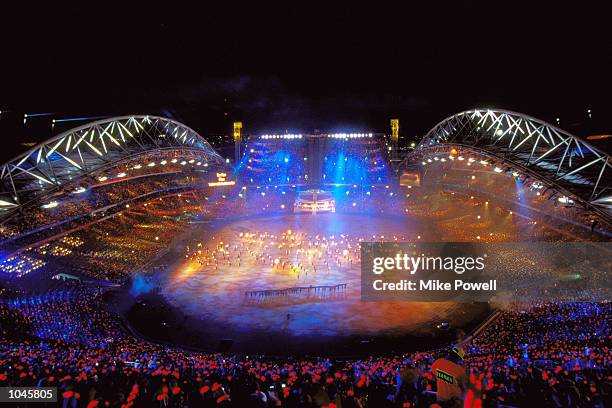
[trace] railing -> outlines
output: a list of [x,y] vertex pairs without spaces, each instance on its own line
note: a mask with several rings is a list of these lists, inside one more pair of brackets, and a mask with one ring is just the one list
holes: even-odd
[[256,290],[245,292],[245,297],[253,299],[258,299],[282,297],[295,296],[313,298],[323,298],[345,293],[348,284],[344,283],[343,284],[314,286],[305,286],[280,289]]

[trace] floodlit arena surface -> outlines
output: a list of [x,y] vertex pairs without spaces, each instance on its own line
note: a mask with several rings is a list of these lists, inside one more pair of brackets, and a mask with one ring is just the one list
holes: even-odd
[[[284,332],[291,336],[303,336],[372,335],[386,332],[431,331],[432,322],[449,319],[455,306],[434,304],[361,303],[360,298],[360,282],[359,241],[384,238],[406,240],[405,231],[424,230],[418,223],[404,217],[379,217],[367,215],[321,214],[289,214],[227,223],[212,231],[194,230],[187,258],[182,260],[169,271],[162,292],[169,301],[189,314],[226,323],[234,329]],[[306,288],[303,292],[281,296],[263,293],[244,293],[294,287]],[[307,293],[310,286],[335,286],[345,284],[347,288],[335,288],[325,293]]]

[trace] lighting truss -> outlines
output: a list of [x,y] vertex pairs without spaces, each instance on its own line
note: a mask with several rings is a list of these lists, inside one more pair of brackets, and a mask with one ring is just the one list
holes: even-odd
[[55,190],[63,185],[127,157],[168,148],[200,149],[211,163],[222,164],[224,159],[203,138],[190,128],[173,120],[156,116],[143,115],[110,118],[94,122],[69,130],[41,143],[19,156],[2,165],[0,171],[0,210],[16,210],[31,200]]
[[430,130],[415,149],[416,155],[409,155],[406,159],[406,163],[427,149],[442,145],[470,146],[486,152],[493,157],[512,163],[526,169],[551,186],[569,192],[586,204],[612,209],[612,162],[609,155],[578,138],[550,124],[523,114],[502,110],[478,109],[459,113],[443,120]]

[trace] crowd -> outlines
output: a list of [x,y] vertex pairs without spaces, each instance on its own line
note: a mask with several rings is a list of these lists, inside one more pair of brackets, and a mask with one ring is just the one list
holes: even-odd
[[386,142],[379,137],[347,140],[343,139],[328,139],[325,147],[326,151],[323,160],[322,183],[359,184],[376,184],[389,183],[392,179],[392,174],[387,157]]
[[195,152],[180,152],[168,150],[147,155],[141,155],[116,163],[111,168],[104,167],[77,181],[64,183],[57,191],[46,193],[50,197],[41,202],[37,200],[24,204],[23,210],[16,216],[4,221],[0,229],[0,239],[9,238],[43,227],[48,227],[61,223],[65,223],[88,214],[95,210],[130,201],[153,192],[192,186],[199,184],[200,175],[209,180],[208,170],[213,171],[202,154]]
[[195,212],[200,208],[192,203],[194,199],[193,195],[179,193],[171,196],[158,197],[139,205],[124,206],[116,215],[101,220],[86,226],[78,230],[49,241],[42,245],[30,248],[0,262],[0,271],[7,277],[20,277],[41,269],[48,277],[68,270],[73,274],[83,278],[122,283],[136,267],[141,266],[152,259],[171,242],[184,227],[181,219],[187,212]]
[[242,183],[254,185],[263,184],[299,184],[308,183],[308,176],[307,147],[303,140],[288,141],[284,139],[272,140],[255,139],[247,145],[246,154],[237,168],[239,177]]
[[[34,295],[3,290],[0,311],[0,386],[53,386],[59,388],[59,401],[65,407],[272,407],[435,407],[437,386],[431,367],[441,351],[416,352],[397,356],[371,356],[360,359],[336,359],[332,357],[284,357],[231,354],[203,354],[155,344],[137,339],[124,330],[119,318],[104,308],[100,289],[77,283],[65,283],[45,293]],[[466,352],[464,364],[468,378],[464,405],[471,407],[529,406],[586,407],[603,407],[610,402],[612,359],[610,350],[612,303],[548,303],[523,308],[515,307],[502,311],[497,319],[473,339],[463,345]]]
[[123,203],[127,203],[139,197],[149,195],[153,192],[168,190],[191,185],[194,181],[180,173],[172,173],[144,179],[139,178],[108,184],[103,184],[92,188],[73,191],[70,190],[61,195],[56,195],[42,206],[29,208],[19,217],[6,223],[6,228],[15,230],[15,223],[20,231],[27,232],[37,228],[46,227],[56,224],[68,222],[87,215],[93,211]]
[[[0,386],[58,386],[60,402],[65,407],[258,407],[395,408],[435,406],[439,391],[432,365],[446,350],[426,351],[393,356],[370,356],[360,359],[338,359],[331,356],[250,356],[238,354],[203,354],[141,340],[125,330],[120,317],[105,309],[102,288],[75,280],[61,283],[39,294],[0,289]],[[507,306],[494,322],[463,346],[467,353],[463,364],[469,376],[464,404],[470,407],[520,406],[599,407],[610,405],[612,359],[610,351],[612,307],[610,303],[568,302]],[[116,215],[0,262],[1,273],[21,276],[41,268],[52,274],[67,270],[81,278],[124,283],[133,269],[143,265],[168,247],[186,225],[180,221],[197,222],[199,216],[207,220],[291,212],[297,190],[278,186],[259,187],[255,185],[237,189],[203,189],[194,193],[155,197],[137,204],[124,204]],[[428,221],[437,228],[436,237],[456,241],[505,241],[516,239],[524,229],[539,239],[557,240],[562,233],[523,217],[505,225],[501,220],[513,216],[507,208],[466,194],[414,192],[376,184],[333,187],[338,212],[376,212],[394,216],[410,216]],[[322,236],[301,232],[242,231],[226,243],[218,242],[212,247],[194,241],[186,250],[185,256],[198,263],[216,268],[226,265],[266,265],[295,273],[296,285],[304,283],[306,274],[359,262],[359,242],[377,237]],[[194,184],[190,176],[167,175],[143,182],[138,180],[103,185],[94,190],[66,193],[67,200],[51,208],[37,208],[20,221],[23,225],[4,224],[0,229],[0,237],[8,238],[27,228],[73,217],[109,203],[121,203],[152,191]],[[377,163],[372,150],[368,177],[387,171]],[[152,173],[155,167],[129,163],[129,170]],[[289,178],[302,177],[299,166],[292,168]],[[287,163],[284,158],[269,165],[279,168]],[[327,157],[338,169],[338,154]],[[487,230],[492,223],[500,228]]]
[[[80,274],[96,279],[120,282],[137,266],[151,259],[184,228],[180,223],[207,220],[291,214],[297,189],[278,186],[263,187],[242,187],[238,189],[211,188],[193,192],[168,192],[163,196],[150,196],[146,201],[126,203],[107,213],[99,213],[91,219],[69,222],[62,228],[80,229],[66,236],[84,241],[76,248],[69,242],[61,242],[64,237],[48,240],[62,230],[48,228],[14,242],[5,243],[5,251],[10,252],[10,248],[32,245],[31,249],[0,261],[0,272],[18,277],[40,270],[52,272],[67,265]],[[529,239],[556,241],[567,232],[533,220],[481,198],[457,193],[428,193],[409,189],[401,191],[386,185],[357,186],[350,185],[332,188],[338,213],[377,214],[426,222],[433,227],[414,233],[406,239],[458,241],[471,241],[502,242]],[[109,192],[116,201],[150,189],[152,183],[158,188],[168,187],[162,180],[151,180],[147,185],[135,187],[134,191],[121,192],[121,188],[117,187]],[[0,229],[8,234],[12,227],[6,223]],[[37,247],[31,244],[47,239],[45,246]],[[54,209],[39,209],[50,213],[52,219]],[[87,224],[101,218],[105,219],[94,224]]]
[[468,365],[472,371],[479,373],[485,395],[511,406],[524,405],[527,400],[535,406],[555,406],[566,407],[604,405],[610,401],[612,365],[610,316],[612,309],[611,303],[588,303],[548,303],[536,305],[526,310],[505,311],[496,322],[473,340],[468,350]]

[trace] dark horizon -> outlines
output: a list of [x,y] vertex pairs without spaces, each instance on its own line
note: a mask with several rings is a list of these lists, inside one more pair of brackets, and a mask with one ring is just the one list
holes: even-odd
[[[25,149],[20,143],[41,141],[61,131],[87,122],[68,122],[51,129],[51,118],[97,117],[146,113],[174,118],[190,126],[203,136],[229,134],[233,120],[243,120],[245,133],[372,130],[388,132],[390,117],[398,117],[403,140],[416,140],[443,118],[469,108],[488,107],[520,111],[554,124],[560,117],[560,127],[579,136],[610,132],[610,84],[608,71],[612,61],[610,37],[599,20],[604,14],[592,6],[578,9],[559,5],[513,5],[502,12],[489,12],[486,2],[466,1],[435,8],[389,9],[327,7],[322,9],[280,6],[269,9],[179,10],[150,7],[138,10],[108,10],[97,13],[51,9],[12,15],[3,27],[5,64],[1,67],[0,131],[12,144],[1,156],[5,160]],[[51,116],[33,118],[23,125],[25,113],[55,113]]]

